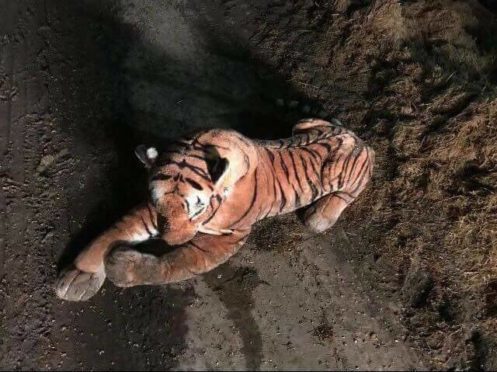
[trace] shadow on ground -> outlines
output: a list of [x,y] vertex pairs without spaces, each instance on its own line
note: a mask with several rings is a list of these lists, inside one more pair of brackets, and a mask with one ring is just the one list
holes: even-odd
[[[67,197],[71,202],[67,216],[83,225],[71,232],[72,237],[59,262],[59,267],[63,267],[72,261],[80,250],[107,226],[146,195],[145,174],[134,158],[133,151],[138,144],[145,143],[159,147],[167,146],[167,140],[199,128],[214,127],[232,128],[252,137],[273,138],[289,136],[292,124],[304,114],[296,110],[287,110],[285,104],[291,101],[303,101],[302,95],[250,54],[233,35],[222,40],[210,28],[210,20],[199,17],[190,24],[181,24],[189,19],[185,14],[199,10],[170,6],[157,7],[165,12],[159,22],[172,19],[167,13],[173,13],[176,24],[167,26],[179,39],[178,44],[162,45],[144,35],[134,14],[129,14],[116,3],[85,2],[81,3],[60,3],[49,11],[55,29],[53,62],[57,67],[53,70],[54,82],[50,93],[57,111],[59,127],[71,137],[72,151],[79,159],[79,175],[73,180],[81,185],[81,189],[67,188]],[[194,296],[190,289],[151,288],[122,291],[109,285],[91,303],[91,310],[78,315],[76,321],[81,332],[73,338],[77,354],[67,358],[83,361],[93,360],[92,368],[174,368],[174,356],[181,350],[186,330],[184,308]],[[228,287],[230,293],[218,292],[230,316],[241,332],[249,368],[259,368],[261,359],[261,340],[251,314],[250,293]],[[80,304],[65,305],[70,314],[85,310]],[[182,45],[184,37],[191,37],[195,46]],[[216,280],[207,276],[208,285],[215,285]],[[319,105],[314,102],[309,108],[319,111]],[[283,108],[276,103],[279,97],[284,99]],[[136,25],[125,24],[131,17]],[[178,35],[174,28],[187,30]],[[163,353],[155,353],[158,343]]]

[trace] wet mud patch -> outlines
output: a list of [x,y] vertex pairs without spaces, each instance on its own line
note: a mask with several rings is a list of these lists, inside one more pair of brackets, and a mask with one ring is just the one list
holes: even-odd
[[227,309],[227,316],[234,324],[240,335],[243,345],[241,351],[245,357],[246,361],[246,368],[249,370],[256,370],[260,369],[263,356],[261,331],[252,313],[254,309],[254,301],[252,293],[257,286],[269,284],[260,279],[255,269],[248,267],[235,267],[227,262],[216,269],[204,275],[203,278],[211,290],[213,290]]

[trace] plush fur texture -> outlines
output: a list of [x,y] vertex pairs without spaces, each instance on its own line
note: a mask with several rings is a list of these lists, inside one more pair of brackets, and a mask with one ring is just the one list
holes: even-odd
[[[293,136],[287,139],[268,141],[251,140],[234,131],[214,129],[200,132],[193,136],[178,141],[161,155],[153,148],[138,147],[136,154],[149,170],[150,201],[132,211],[94,241],[77,258],[73,266],[60,275],[55,292],[60,298],[76,301],[89,299],[98,291],[107,276],[116,286],[154,285],[180,281],[211,270],[231,257],[243,245],[254,223],[262,219],[304,208],[305,223],[314,231],[321,232],[332,227],[342,212],[361,192],[371,178],[375,153],[348,129],[318,119],[300,121],[293,129]],[[161,238],[177,249],[160,257],[143,253],[131,248],[114,248],[122,243],[135,244],[153,238]]]

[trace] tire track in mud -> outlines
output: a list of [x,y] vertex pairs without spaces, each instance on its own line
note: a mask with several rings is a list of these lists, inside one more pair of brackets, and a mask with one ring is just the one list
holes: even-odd
[[[10,140],[11,122],[13,78],[14,66],[13,40],[11,40],[12,36],[10,35],[15,30],[12,22],[17,18],[13,15],[17,13],[16,8],[12,9],[6,9],[6,13],[11,15],[5,23],[3,27],[4,38],[0,44],[2,52],[0,56],[0,140],[0,152],[3,156],[7,155],[7,152]],[[15,6],[13,2],[8,2],[7,6],[11,7]],[[6,166],[6,164],[2,164],[2,168]]]
[[[5,183],[7,176],[7,168],[8,148],[10,140],[11,120],[11,91],[13,83],[13,60],[12,41],[9,40],[8,33],[13,31],[13,27],[12,22],[16,17],[8,17],[1,30],[1,34],[5,35],[0,45],[0,141],[0,176],[2,181],[0,185],[0,229],[3,233],[0,237],[0,283],[4,283],[5,271],[5,245],[7,241],[5,235],[7,231],[7,215],[6,192],[7,186]],[[12,14],[17,13],[15,9],[5,9],[7,14]],[[10,1],[6,6],[12,7],[14,4]],[[2,309],[5,309],[5,304],[2,303]],[[5,292],[1,298],[5,299]]]
[[[1,285],[3,302],[1,323],[2,329],[2,367],[13,367],[36,368],[39,359],[46,355],[49,342],[48,336],[52,328],[51,304],[49,298],[50,289],[46,286],[46,276],[50,269],[50,252],[44,248],[40,223],[37,219],[39,211],[38,199],[43,188],[33,173],[28,179],[25,175],[34,169],[40,149],[40,139],[45,129],[38,113],[48,111],[48,101],[42,98],[47,96],[46,78],[39,70],[37,55],[46,48],[43,37],[36,32],[41,27],[45,26],[46,19],[42,3],[19,2],[10,2],[3,8],[7,13],[7,21],[2,28],[2,50],[1,69],[5,74],[0,90],[0,149],[2,153],[1,166],[1,191],[2,237],[1,254],[2,276]],[[26,358],[26,355],[38,355],[38,360]]]

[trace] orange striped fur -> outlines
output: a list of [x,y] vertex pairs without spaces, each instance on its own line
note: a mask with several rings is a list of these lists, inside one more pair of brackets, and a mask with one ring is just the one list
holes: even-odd
[[[375,152],[349,130],[319,119],[310,119],[299,122],[293,129],[293,136],[287,139],[269,141],[251,140],[234,131],[216,129],[204,131],[176,142],[160,156],[155,149],[138,149],[137,154],[149,169],[150,201],[132,211],[99,237],[77,257],[73,267],[62,273],[55,289],[60,298],[76,301],[88,299],[98,291],[107,276],[115,285],[124,287],[170,283],[187,279],[215,268],[235,254],[245,241],[253,224],[262,219],[304,208],[304,219],[307,226],[318,233],[327,230],[336,222],[342,212],[361,192],[371,178]],[[131,248],[112,249],[122,243],[135,244],[153,238],[161,238],[177,249],[160,257],[142,253]]]

